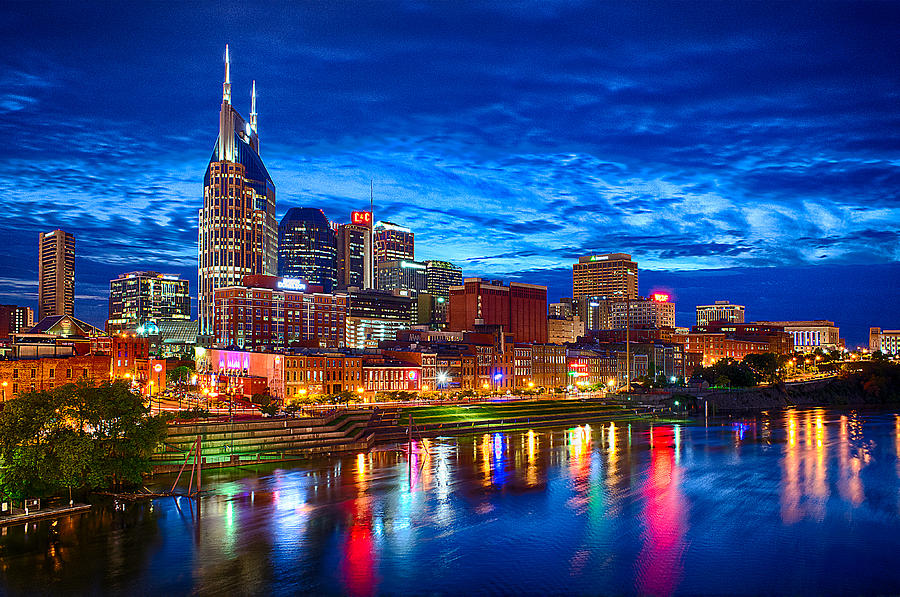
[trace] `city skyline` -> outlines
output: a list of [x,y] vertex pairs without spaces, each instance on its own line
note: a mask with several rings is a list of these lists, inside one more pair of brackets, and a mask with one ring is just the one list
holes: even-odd
[[[293,207],[320,207],[330,219],[347,223],[351,210],[368,208],[370,180],[375,182],[375,218],[407,225],[416,233],[417,258],[448,260],[462,267],[465,275],[548,285],[551,301],[571,294],[571,263],[588,253],[629,252],[641,268],[640,295],[661,288],[675,295],[678,325],[690,325],[696,305],[723,299],[746,305],[748,319],[830,319],[839,323],[851,345],[862,344],[870,326],[900,327],[886,298],[899,291],[897,176],[895,39],[878,35],[900,12],[887,4],[783,5],[769,18],[751,5],[629,6],[517,5],[516,9],[376,5],[343,12],[316,5],[281,8],[284,24],[272,24],[263,8],[221,11],[209,6],[200,19],[164,18],[160,6],[126,16],[101,14],[96,6],[72,15],[67,7],[11,6],[3,43],[17,46],[4,54],[0,128],[15,139],[0,163],[0,178],[11,191],[11,208],[1,215],[10,253],[0,268],[0,301],[36,305],[37,234],[61,227],[78,237],[76,316],[97,324],[106,312],[109,279],[138,268],[171,271],[189,279],[196,299],[196,211],[202,204],[203,169],[215,141],[224,45],[231,44],[236,109],[247,113],[252,79],[256,80],[263,135],[260,152],[278,189],[277,220]],[[86,39],[103,26],[111,33],[100,42]],[[680,10],[701,12],[706,12],[668,22]],[[101,60],[104,52],[117,52],[116,64]],[[165,21],[168,44],[155,39]],[[40,32],[45,38],[25,40],[21,32]]]

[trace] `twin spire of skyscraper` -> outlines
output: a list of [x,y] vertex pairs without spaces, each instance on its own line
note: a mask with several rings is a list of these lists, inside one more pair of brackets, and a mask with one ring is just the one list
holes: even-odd
[[223,85],[222,106],[220,114],[219,144],[218,159],[233,161],[235,157],[234,135],[236,134],[245,142],[251,145],[255,151],[259,153],[258,140],[258,119],[256,105],[256,96],[255,79],[252,84],[251,101],[251,109],[248,122],[243,119],[233,107],[232,102],[231,77],[230,73],[231,67],[230,51],[226,43],[225,54],[225,73]]
[[[231,104],[231,84],[230,69],[231,63],[229,47],[226,43],[225,52],[225,73],[223,85],[223,102]],[[249,123],[252,130],[257,133],[256,87],[255,86],[255,80],[253,80],[251,94],[251,107],[249,115]]]
[[199,214],[198,259],[198,304],[201,334],[212,335],[215,322],[214,305],[216,290],[241,284],[245,275],[275,275],[277,271],[277,223],[275,219],[275,186],[259,155],[255,80],[252,86],[250,118],[245,120],[232,104],[230,49],[225,47],[225,73],[217,141],[204,177],[204,202]]

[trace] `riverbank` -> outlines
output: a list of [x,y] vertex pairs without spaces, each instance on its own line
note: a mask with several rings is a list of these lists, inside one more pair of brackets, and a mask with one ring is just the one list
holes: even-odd
[[544,399],[540,400],[501,400],[467,404],[436,404],[365,409],[357,408],[339,411],[323,417],[247,419],[233,422],[211,422],[177,423],[169,426],[166,441],[152,458],[153,474],[177,472],[183,465],[198,436],[202,439],[202,464],[205,469],[223,468],[260,463],[284,462],[351,452],[365,452],[374,445],[408,440],[411,431],[414,438],[558,427],[600,422],[626,423],[651,420],[670,413],[667,408],[634,406],[598,400]]
[[900,368],[889,365],[838,377],[799,383],[781,383],[765,387],[732,389],[682,390],[671,397],[683,396],[691,398],[702,415],[705,408],[710,415],[737,412],[756,412],[769,409],[796,406],[844,406],[853,405],[874,407],[900,404]]

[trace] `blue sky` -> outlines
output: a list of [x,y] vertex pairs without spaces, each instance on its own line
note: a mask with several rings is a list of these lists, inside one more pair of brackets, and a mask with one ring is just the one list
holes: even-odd
[[37,233],[60,227],[77,235],[77,315],[100,325],[105,317],[109,278],[125,271],[148,268],[177,272],[196,282],[196,222],[204,170],[216,137],[225,42],[232,48],[233,102],[246,115],[252,78],[257,80],[261,153],[276,184],[279,216],[292,206],[315,206],[339,222],[368,203],[369,180],[375,183],[376,217],[410,225],[416,232],[417,258],[444,258],[462,265],[465,273],[548,284],[552,300],[571,293],[571,262],[590,252],[630,251],[641,267],[641,293],[667,287],[678,298],[678,324],[691,325],[694,305],[724,298],[744,302],[751,319],[824,318],[835,320],[852,344],[865,341],[868,326],[900,327],[895,298],[900,290],[900,4],[896,3],[543,2],[310,2],[299,4],[99,4],[6,3],[0,12],[0,161],[0,182],[5,198],[0,223],[6,242],[0,257],[0,301],[36,304]]

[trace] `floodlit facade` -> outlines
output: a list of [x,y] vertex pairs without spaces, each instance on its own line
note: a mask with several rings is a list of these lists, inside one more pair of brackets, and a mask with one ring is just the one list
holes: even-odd
[[230,58],[226,45],[225,71],[218,138],[205,174],[203,206],[199,211],[198,260],[198,311],[200,335],[206,337],[214,333],[214,297],[216,289],[238,285],[245,275],[275,275],[277,271],[277,226],[275,216],[275,186],[259,155],[255,81],[252,88],[250,119],[246,122],[231,104]]
[[832,321],[822,320],[803,320],[799,321],[759,321],[754,323],[760,325],[781,327],[793,337],[794,351],[807,352],[820,348],[827,350],[843,349],[843,342],[839,336],[839,329]]
[[873,326],[870,330],[870,336],[869,347],[872,352],[879,350],[887,354],[900,354],[900,330],[885,330]]
[[629,298],[634,299],[638,297],[638,264],[631,259],[631,255],[623,253],[613,253],[579,257],[578,263],[573,264],[573,298],[592,296]]
[[537,285],[514,283],[505,286],[500,282],[483,280],[479,278],[466,278],[462,286],[452,287],[450,291],[450,313],[448,329],[452,331],[474,331],[477,326],[501,326],[507,332],[513,334],[516,342],[547,342],[547,287]]
[[729,301],[724,300],[716,302],[712,305],[698,305],[696,308],[696,325],[700,326],[714,322],[741,323],[745,323],[745,307],[742,305],[731,304]]

